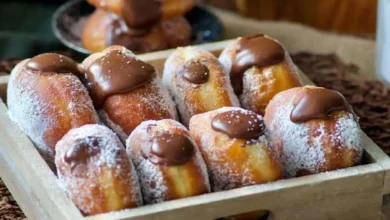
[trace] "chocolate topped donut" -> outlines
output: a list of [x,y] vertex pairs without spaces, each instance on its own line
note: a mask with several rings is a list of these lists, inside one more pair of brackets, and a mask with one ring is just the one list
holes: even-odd
[[154,67],[132,56],[129,56],[120,50],[108,51],[105,55],[98,59],[89,66],[86,73],[87,74],[88,86],[90,87],[90,91],[94,101],[98,108],[100,108],[107,97],[114,94],[129,92],[148,83],[157,76]]
[[235,93],[238,97],[243,108],[256,112],[257,114],[264,115],[266,107],[271,99],[278,93],[291,88],[303,85],[299,78],[299,72],[290,57],[288,53],[284,48],[277,40],[262,34],[245,36],[233,41],[224,49],[219,58],[219,60],[230,76],[230,80]]
[[254,66],[259,68],[276,64],[284,61],[285,57],[285,50],[278,42],[263,35],[259,33],[259,35],[246,36],[241,38],[238,42],[236,49],[237,56],[233,63],[231,75],[233,79],[233,87],[236,93],[239,94],[242,92],[242,78],[245,71]]
[[173,120],[165,119],[160,121],[151,120],[141,123],[132,133],[126,141],[126,149],[129,156],[134,163],[140,180],[142,192],[146,203],[148,204],[198,195],[210,192],[210,186],[207,171],[203,159],[200,154],[197,146],[190,135],[188,130],[178,122]]

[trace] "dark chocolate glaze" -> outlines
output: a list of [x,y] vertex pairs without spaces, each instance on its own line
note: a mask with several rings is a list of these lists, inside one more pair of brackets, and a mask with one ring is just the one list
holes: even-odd
[[77,165],[82,164],[86,164],[90,158],[96,155],[100,152],[98,145],[99,145],[99,140],[95,137],[88,137],[88,142],[90,143],[87,143],[83,141],[72,147],[67,151],[64,157],[64,161],[69,164],[70,164],[72,171]]
[[124,0],[124,6],[123,4],[122,14],[124,19],[126,23],[130,28],[139,29],[148,29],[159,21],[161,17],[162,13],[162,0]]
[[214,130],[225,134],[232,138],[250,139],[257,138],[264,134],[265,130],[265,125],[263,120],[259,118],[259,116],[255,113],[250,111],[240,110],[232,110],[218,114],[212,118],[211,125]]
[[142,151],[142,155],[151,162],[158,165],[165,165],[169,166],[182,165],[189,161],[193,156],[195,151],[194,148],[195,148],[191,140],[186,136],[182,134],[173,133],[167,132],[162,132],[152,135],[150,140],[149,149],[145,151]]
[[342,94],[334,90],[326,89],[310,89],[306,88],[301,95],[296,98],[298,99],[294,101],[295,106],[290,115],[290,121],[297,123],[303,122],[314,119],[329,119],[332,112],[345,110],[350,112],[352,110]]
[[[149,30],[144,30],[132,29],[128,28],[124,21],[120,18],[114,15],[113,14],[110,18],[110,22],[108,26],[107,46],[116,45],[120,45],[132,50],[132,51],[136,52],[146,50],[148,51],[148,48],[142,48],[146,46],[141,44],[142,39],[147,33],[148,35]],[[151,48],[152,51],[155,48]]]
[[156,75],[154,67],[147,63],[125,54],[119,50],[114,50],[109,52],[102,57],[98,59],[90,65],[86,72],[86,78],[87,84],[96,108],[100,109],[104,103],[106,98],[111,95],[129,92],[142,86],[150,82]]
[[72,73],[78,76],[81,76],[82,74],[79,69],[77,63],[71,59],[65,56],[59,54],[51,53],[45,53],[34,57],[29,60],[26,64],[25,68],[33,72],[40,72],[63,73]]
[[285,57],[285,50],[279,43],[274,40],[268,38],[263,35],[254,35],[242,37],[239,41],[236,50],[237,55],[232,65],[231,76],[233,87],[236,94],[241,94],[243,88],[242,81],[243,75],[245,71],[254,66],[261,68],[261,67],[273,65],[284,61]]
[[204,84],[202,83],[208,82],[207,81],[209,77],[209,69],[203,64],[197,61],[189,61],[179,70],[179,74],[187,81],[191,83],[198,84]]

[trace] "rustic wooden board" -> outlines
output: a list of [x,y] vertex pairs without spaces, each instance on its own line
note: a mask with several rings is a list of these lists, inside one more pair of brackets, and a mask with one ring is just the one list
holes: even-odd
[[[383,183],[385,176],[386,164],[390,163],[388,158],[368,137],[364,136],[365,155],[367,164],[351,168],[286,180],[279,181],[272,183],[246,187],[238,189],[178,200],[117,212],[104,214],[85,218],[90,220],[131,219],[144,220],[163,219],[181,220],[210,219],[264,209],[271,210],[273,219],[295,219],[299,220],[320,219],[381,219],[381,213],[383,189]],[[38,153],[31,142],[7,116],[5,104],[0,103],[0,167],[1,175],[27,216],[31,219],[65,219],[72,220],[83,219],[80,213],[59,187],[56,182],[56,177],[50,170]],[[151,63],[161,72],[165,59],[173,50],[139,56],[140,58]],[[201,46],[217,54],[226,46],[229,41],[212,44]],[[0,77],[0,97],[5,97],[6,83],[9,77]],[[306,83],[311,83],[303,74],[302,77]]]

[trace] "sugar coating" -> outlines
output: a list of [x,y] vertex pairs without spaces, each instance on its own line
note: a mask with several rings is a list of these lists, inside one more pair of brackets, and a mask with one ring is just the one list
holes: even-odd
[[[167,119],[158,121],[150,120],[144,122],[135,129],[126,142],[127,149],[127,153],[134,163],[136,169],[139,177],[142,192],[145,203],[152,204],[162,202],[167,199],[168,187],[167,189],[168,183],[164,175],[163,169],[166,167],[156,165],[152,163],[147,159],[142,156],[141,149],[150,149],[144,146],[148,144],[150,136],[147,131],[149,125],[156,125],[163,131],[168,131],[172,129],[178,129],[186,132],[186,127],[173,120]],[[193,159],[191,159],[199,168],[203,177],[203,180],[198,180],[205,183],[207,188],[210,190],[210,188],[206,166],[197,147],[195,148],[195,153]],[[194,145],[197,146],[194,141],[190,138]]]
[[348,113],[337,119],[335,128],[329,131],[329,129],[325,129],[325,122],[321,121],[317,127],[310,126],[306,123],[293,123],[290,119],[290,115],[294,107],[293,103],[294,97],[290,98],[287,102],[280,103],[278,99],[281,95],[277,95],[273,101],[277,103],[274,116],[269,127],[273,136],[275,143],[280,143],[281,147],[280,152],[285,171],[286,177],[292,177],[296,176],[298,171],[303,170],[307,170],[313,173],[317,173],[321,171],[320,168],[327,162],[324,151],[325,146],[324,142],[329,137],[334,146],[325,145],[330,148],[341,147],[355,149],[361,154],[362,150],[362,140],[361,131],[355,115]]
[[[148,86],[151,86],[154,92],[145,94],[144,92],[138,93],[133,93],[132,96],[136,96],[139,101],[138,104],[131,106],[132,107],[125,110],[131,115],[132,115],[136,118],[142,118],[143,120],[147,120],[167,117],[166,113],[168,113],[170,118],[178,120],[178,118],[176,110],[175,105],[167,90],[162,86],[160,79],[156,77]],[[117,133],[123,142],[124,143],[130,134],[126,133],[121,126],[111,120],[109,115],[104,110],[100,110],[99,114],[103,122]],[[154,112],[153,118],[149,118],[151,117],[143,111],[146,107],[153,110]],[[122,100],[119,99],[115,102],[111,102],[111,105],[118,106],[122,106]]]
[[98,112],[99,116],[104,124],[105,124],[113,130],[118,136],[121,139],[122,143],[125,143],[128,136],[121,127],[110,119],[107,113],[103,110],[99,110]]
[[[243,84],[243,88],[242,92],[239,96],[239,99],[242,106],[247,109],[256,109],[256,99],[253,100],[253,97],[265,97],[269,96],[269,92],[274,90],[276,81],[274,76],[275,70],[276,65],[269,65],[271,66],[262,67],[261,69],[255,66],[248,68],[243,74],[242,82]],[[231,43],[224,49],[219,58],[219,60],[223,66],[226,72],[230,74],[232,70],[233,62],[236,58],[237,54],[236,48],[241,38],[239,38]],[[292,61],[287,51],[285,49],[285,62],[290,70],[295,73],[299,73],[295,65],[287,65],[293,62]],[[279,43],[279,42],[274,39],[270,38],[271,39]]]
[[[34,76],[32,73],[23,69],[28,60],[24,60],[17,65],[12,71],[8,85],[7,95],[8,113],[11,119],[18,124],[25,134],[27,134],[45,159],[49,161],[53,161],[54,155],[54,146],[48,146],[45,140],[45,132],[49,131],[54,128],[61,126],[57,120],[65,113],[51,102],[57,99],[62,99],[62,97],[54,97],[52,93],[50,97],[54,99],[48,101],[46,97],[42,97],[42,93],[37,92],[38,87],[42,84],[39,78]],[[88,92],[76,76],[72,74],[67,74],[61,73],[61,80],[51,80],[49,74],[47,78],[55,89],[60,88],[69,92],[69,98],[66,112],[72,118],[78,115],[82,112],[95,112],[92,102],[89,97]],[[48,112],[55,112],[52,118],[47,116]],[[98,121],[97,115],[95,121]]]
[[348,114],[344,117],[342,117],[337,120],[336,124],[337,134],[337,135],[333,138],[338,140],[347,148],[357,148],[358,150],[362,150],[362,132],[357,122],[357,117],[352,114]]
[[[166,88],[163,87],[161,80],[158,76],[157,72],[154,78],[147,86],[151,86],[154,91],[153,93],[144,94],[140,94],[134,93],[131,95],[137,95],[139,100],[143,100],[137,105],[139,106],[134,106],[134,109],[127,109],[131,115],[136,115],[140,116],[146,120],[150,119],[144,116],[144,111],[137,109],[143,106],[148,106],[156,111],[156,116],[160,112],[168,112],[171,118],[177,120],[178,118],[176,109],[175,104]],[[100,58],[105,60],[104,54],[111,50],[120,50],[122,55],[133,58],[133,59],[140,60],[134,53],[121,46],[111,46],[104,51],[100,53],[96,53],[90,56],[84,61],[82,65],[86,68],[90,65],[96,60]],[[116,132],[124,143],[128,136],[121,126],[117,124],[110,119],[110,115],[102,110],[99,111],[99,115],[104,123]],[[121,106],[119,99],[114,105]]]
[[164,87],[160,78],[159,77],[155,77],[157,78],[151,83],[155,84],[158,89],[158,93],[162,96],[161,101],[161,107],[159,107],[169,112],[173,119],[178,119],[178,115],[176,109],[175,103],[173,100],[171,95],[170,95],[168,90]]
[[[130,184],[130,192],[117,192],[122,201],[136,201],[137,205],[142,205],[142,197],[137,175],[133,164],[126,155],[124,147],[118,137],[109,128],[99,125],[86,125],[79,128],[75,128],[69,131],[56,145],[56,157],[55,161],[58,172],[58,180],[59,184],[82,212],[89,213],[94,210],[105,202],[104,187],[110,187],[111,183],[107,183],[100,179],[103,172],[110,172],[112,176],[108,178],[114,182],[112,184],[118,184],[118,181],[127,181],[123,184]],[[79,164],[72,170],[69,164],[64,161],[65,155],[70,148],[81,143],[87,144],[91,151],[95,148],[101,149],[98,154],[88,159],[87,164]],[[98,144],[93,144],[97,140]],[[114,169],[114,173],[109,171]],[[90,139],[94,137],[98,139]]]
[[[227,95],[233,106],[239,107],[240,105],[231,85],[229,75],[224,70],[222,66],[214,55],[204,49],[193,47],[185,47],[183,48],[179,48],[174,51],[165,62],[163,77],[163,83],[165,87],[167,87],[173,98],[178,108],[182,120],[185,125],[188,125],[191,116],[195,114],[194,110],[199,108],[202,104],[202,100],[199,100],[199,103],[191,102],[186,98],[187,93],[200,92],[199,88],[203,85],[198,85],[192,84],[180,78],[178,74],[181,67],[185,65],[189,60],[199,61],[206,65],[210,72],[210,78],[214,77],[222,80],[223,86],[216,88],[221,97]],[[208,97],[215,99],[220,97]]]
[[[209,173],[213,191],[219,191],[231,189],[244,186],[256,184],[253,174],[253,168],[248,159],[246,163],[240,164],[235,164],[234,160],[230,159],[231,155],[227,154],[229,149],[237,139],[231,138],[225,134],[213,130],[211,126],[211,121],[213,117],[221,113],[232,111],[240,111],[245,114],[249,114],[254,112],[234,107],[223,107],[223,108],[205,113],[196,115],[190,119],[190,130],[191,134],[199,145],[202,154],[205,159]],[[264,134],[252,141],[255,145],[245,147],[253,147],[265,149],[268,152],[265,154],[261,151],[254,151],[256,155],[251,154],[247,156],[261,160],[266,157],[273,158],[278,161],[279,156],[277,151],[273,147],[269,137],[269,131],[265,130]],[[242,167],[242,171],[239,171],[234,167]],[[263,121],[263,119],[259,114],[257,119]],[[251,144],[250,142],[246,144]]]

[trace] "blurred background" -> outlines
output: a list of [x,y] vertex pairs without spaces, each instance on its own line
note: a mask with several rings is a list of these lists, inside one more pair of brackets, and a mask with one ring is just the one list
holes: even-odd
[[376,26],[377,4],[377,0],[206,0],[216,6],[238,12],[242,15],[262,20],[287,20],[301,23],[325,30],[337,32],[371,37],[375,35]]
[[[354,35],[371,38],[375,37],[376,26],[377,4],[377,0],[204,0],[209,4],[237,13],[243,16],[249,17],[261,20],[285,20],[302,23],[320,29],[340,33]],[[55,37],[51,29],[51,19],[52,15],[58,7],[67,0],[0,0],[0,57],[11,57],[15,56],[23,58],[46,51],[66,50],[66,49]]]

